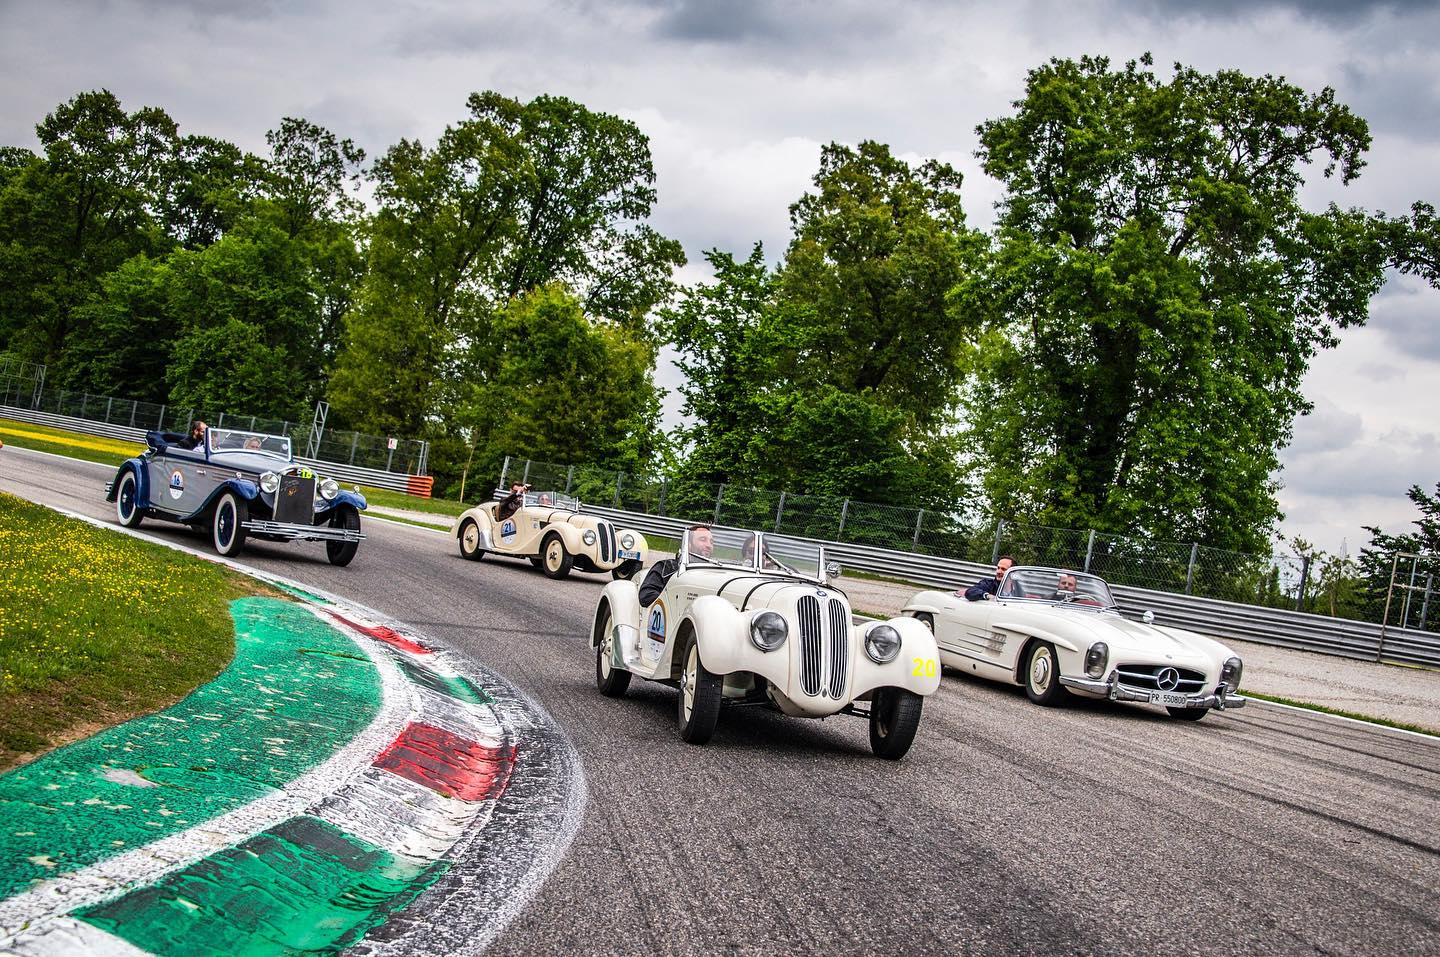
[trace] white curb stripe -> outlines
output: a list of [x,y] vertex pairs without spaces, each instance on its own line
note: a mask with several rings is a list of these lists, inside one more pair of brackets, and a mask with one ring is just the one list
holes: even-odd
[[99,954],[109,957],[147,957],[148,953],[135,947],[126,941],[88,923],[66,917],[50,920],[39,932],[22,934],[5,954],[20,957],[88,957]]

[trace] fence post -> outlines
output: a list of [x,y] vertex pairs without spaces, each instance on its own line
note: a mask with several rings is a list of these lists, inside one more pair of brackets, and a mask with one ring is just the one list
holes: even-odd
[[1392,559],[1392,571],[1382,618],[1381,629],[1377,645],[1376,662],[1381,661],[1388,622],[1388,614],[1395,581],[1395,575],[1398,568],[1398,558],[1400,554],[1397,550]]
[[918,551],[918,542],[922,525],[925,510],[923,508],[918,511],[914,534],[912,540],[912,551]]
[[786,494],[783,489],[780,493],[775,522],[775,531],[777,534],[780,532]]
[[1185,589],[1185,594],[1189,595],[1192,591],[1194,573],[1198,552],[1198,543],[1192,543],[1192,547],[1187,570]]
[[712,524],[718,524],[725,485],[724,483],[721,483],[718,488]]
[[1096,531],[1092,528],[1089,532],[1089,536],[1087,544],[1087,548],[1082,571],[1088,574],[1090,570],[1093,552],[1093,548],[1096,536]]
[[78,417],[83,419],[86,418],[86,413],[88,397],[88,393],[82,393],[82,401],[80,413]]
[[160,408],[159,418],[156,425],[156,430],[159,431],[163,430],[163,422],[167,406],[163,404]]
[[1000,549],[1005,523],[1004,519],[997,520],[997,527],[992,552],[991,565],[998,564]]
[[1299,586],[1296,601],[1295,609],[1298,613],[1303,610],[1304,601],[1308,583],[1308,577],[1311,566],[1312,558],[1308,554],[1302,557],[1302,563]]
[[138,400],[132,400],[132,409],[129,422],[129,426],[133,428],[134,426],[135,415],[138,408]]
[[109,424],[111,412],[113,407],[113,397],[107,397],[107,403],[104,421]]
[[250,422],[249,431],[254,431],[257,419],[257,417],[252,415]]
[[218,418],[217,427],[223,428],[224,424],[224,412],[220,413]]
[[836,536],[837,540],[842,538],[848,511],[849,500],[848,498],[843,501],[838,530]]
[[661,517],[665,515],[665,503],[668,480],[668,477],[662,476],[658,504],[658,513]]
[[528,484],[528,478],[532,463],[533,460],[527,459],[525,465],[522,476],[522,484]]
[[[573,484],[574,465],[568,466],[566,486],[565,485],[564,494],[569,495]],[[617,488],[618,486],[618,478],[617,480]]]
[[1427,572],[1425,590],[1418,627],[1422,630],[1426,630],[1426,623],[1428,615],[1428,607],[1430,599],[1433,579],[1433,572]]
[[613,507],[618,511],[621,506],[621,492],[624,474],[622,470],[617,472],[614,501]]
[[[358,442],[358,432],[352,432],[352,445],[349,457],[349,464],[353,466]],[[317,458],[319,453],[319,452],[318,444],[316,450]]]
[[1401,625],[1402,629],[1409,627],[1408,613],[1410,608],[1411,596],[1415,588],[1415,583],[1417,572],[1418,557],[1412,555],[1412,568],[1410,574],[1402,608]]

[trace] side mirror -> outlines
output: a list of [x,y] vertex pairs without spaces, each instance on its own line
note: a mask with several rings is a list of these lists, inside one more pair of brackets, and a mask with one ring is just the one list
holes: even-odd
[[842,572],[842,568],[840,564],[836,562],[828,562],[825,568],[827,579],[839,578]]
[[1152,610],[1147,610],[1143,613],[1142,620],[1147,624],[1152,624],[1156,618]]

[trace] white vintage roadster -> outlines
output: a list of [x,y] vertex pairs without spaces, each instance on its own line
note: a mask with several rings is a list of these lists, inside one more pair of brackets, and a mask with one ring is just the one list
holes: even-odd
[[679,686],[678,726],[683,741],[700,744],[709,740],[725,707],[766,706],[793,717],[823,718],[837,713],[868,718],[872,751],[881,758],[899,759],[909,750],[917,732],[924,697],[938,690],[940,670],[934,637],[920,622],[905,617],[854,625],[847,596],[827,582],[839,569],[826,563],[823,548],[812,543],[735,529],[692,529],[676,558],[661,568],[674,571],[656,597],[643,607],[636,582],[626,579],[607,584],[599,600],[591,634],[597,685],[603,695],[622,697],[634,676]]
[[1242,707],[1247,700],[1236,693],[1242,674],[1242,660],[1217,640],[1181,629],[1155,626],[1150,612],[1142,623],[1121,617],[1107,583],[1096,576],[1044,567],[1014,566],[1006,572],[993,599],[972,602],[953,592],[924,591],[911,598],[903,612],[933,629],[942,663],[966,673],[1024,685],[1030,700],[1043,705],[1061,705],[1069,694],[1163,705],[1173,717],[1197,721],[1213,710]]
[[458,517],[451,529],[463,558],[479,561],[487,553],[528,559],[552,579],[563,579],[572,571],[610,573],[615,579],[630,577],[644,565],[649,549],[644,535],[632,529],[618,528],[601,516],[583,512],[577,499],[551,492],[525,492],[522,506],[513,514],[501,519],[497,513],[500,503],[492,500],[467,510]]

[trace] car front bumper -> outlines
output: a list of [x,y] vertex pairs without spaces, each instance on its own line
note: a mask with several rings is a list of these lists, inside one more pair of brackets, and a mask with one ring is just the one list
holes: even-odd
[[[1060,676],[1059,680],[1062,685],[1075,691],[1115,701],[1150,702],[1153,694],[1162,693],[1120,685],[1117,675],[1113,673],[1106,679],[1094,679],[1064,676]],[[1229,693],[1218,687],[1213,693],[1185,695],[1183,707],[1222,710],[1244,707],[1248,699],[1234,693]]]
[[364,540],[366,536],[358,529],[339,528],[326,525],[307,525],[252,519],[243,522],[242,526],[250,533],[288,540],[358,542]]

